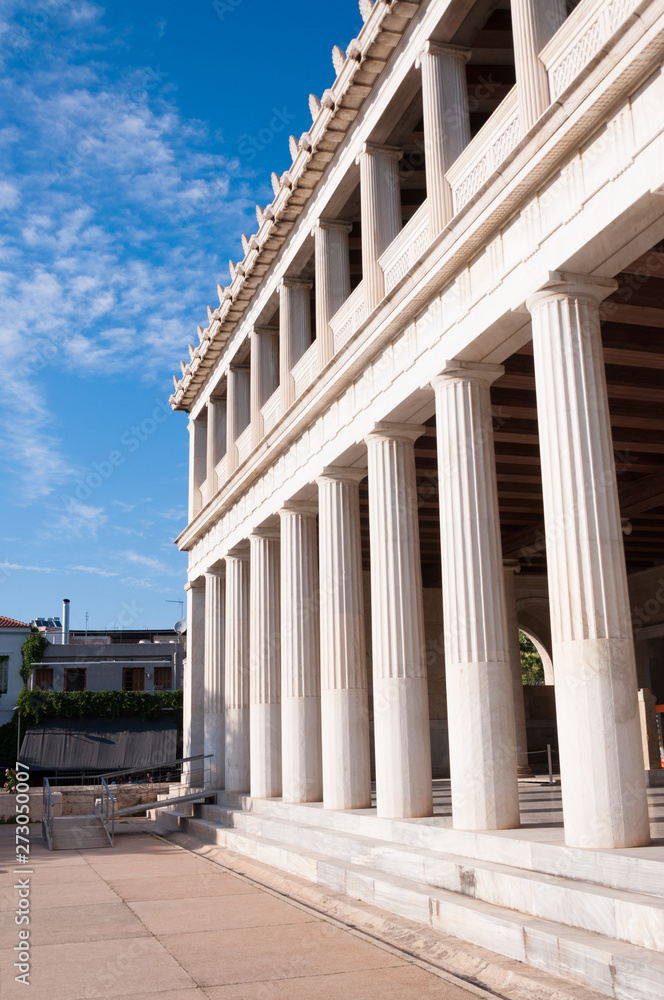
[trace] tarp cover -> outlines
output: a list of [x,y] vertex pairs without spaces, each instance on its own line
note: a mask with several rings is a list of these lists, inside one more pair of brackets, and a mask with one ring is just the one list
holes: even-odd
[[176,760],[177,727],[172,720],[145,722],[138,718],[107,719],[53,719],[42,725],[29,728],[22,739],[20,760],[34,769],[52,771],[106,771],[152,766]]

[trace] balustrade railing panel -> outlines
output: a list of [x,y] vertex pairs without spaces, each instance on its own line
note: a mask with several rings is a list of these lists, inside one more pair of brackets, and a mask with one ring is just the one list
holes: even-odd
[[315,378],[318,372],[318,347],[316,341],[314,341],[293,368],[291,373],[293,377],[295,386],[295,395],[297,399]]
[[281,416],[281,391],[279,386],[261,409],[261,413],[263,417],[265,436],[275,427]]
[[350,338],[363,322],[366,316],[365,307],[364,288],[363,281],[359,284],[329,322],[334,335],[335,351],[339,350]]
[[251,434],[251,427],[249,424],[236,440],[236,445],[238,453],[238,464],[242,464],[249,455],[252,449]]
[[413,266],[428,247],[431,241],[430,229],[429,204],[426,199],[407,224],[380,257],[379,262],[384,272],[386,293],[395,287],[398,283]]

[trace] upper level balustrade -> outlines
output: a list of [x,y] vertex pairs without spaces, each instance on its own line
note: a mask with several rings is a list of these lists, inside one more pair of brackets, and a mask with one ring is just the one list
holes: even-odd
[[385,274],[385,289],[387,293],[400,281],[427,249],[431,241],[429,202],[425,201],[378,260]]
[[364,286],[362,281],[356,288],[330,321],[330,325],[334,335],[335,352],[340,350],[365,319],[365,309]]
[[318,346],[315,340],[292,369],[292,373],[295,389],[295,397],[298,398],[315,378],[319,370],[318,357]]

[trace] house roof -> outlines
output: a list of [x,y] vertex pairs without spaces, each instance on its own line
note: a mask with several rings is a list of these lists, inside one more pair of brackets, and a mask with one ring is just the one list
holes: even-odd
[[16,620],[2,616],[0,616],[0,628],[30,628],[29,624]]

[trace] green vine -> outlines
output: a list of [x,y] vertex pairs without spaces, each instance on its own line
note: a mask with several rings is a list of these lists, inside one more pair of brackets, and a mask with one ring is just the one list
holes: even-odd
[[44,649],[48,646],[48,642],[40,631],[35,630],[28,635],[21,649],[23,663],[19,673],[25,686],[27,686],[33,668],[32,664],[41,662]]
[[182,718],[182,691],[149,692],[131,692],[114,690],[69,692],[35,690],[31,692],[24,688],[17,699],[25,725],[37,724],[47,718],[79,718],[90,717],[115,718],[125,716],[139,716],[144,721],[151,721],[160,718],[166,709],[173,709],[174,719],[180,729]]
[[523,632],[519,631],[519,640],[521,657],[522,675],[523,684],[526,686],[531,685],[541,685],[545,684],[545,679],[543,663],[537,649],[531,641]]

